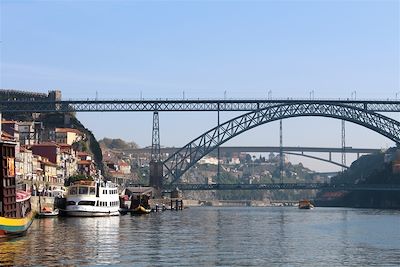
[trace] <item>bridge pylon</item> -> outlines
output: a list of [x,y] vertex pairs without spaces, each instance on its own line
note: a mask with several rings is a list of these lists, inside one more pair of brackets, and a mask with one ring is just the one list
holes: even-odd
[[150,169],[149,186],[153,187],[157,189],[161,189],[162,187],[163,169],[163,162],[161,161],[160,142],[159,119],[159,115],[157,110],[153,113],[153,117],[152,140],[152,145],[151,154]]

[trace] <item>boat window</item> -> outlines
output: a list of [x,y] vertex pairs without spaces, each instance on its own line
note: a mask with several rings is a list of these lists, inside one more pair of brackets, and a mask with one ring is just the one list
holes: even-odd
[[66,205],[68,206],[72,205],[76,205],[76,202],[74,201],[67,201]]
[[79,194],[82,195],[87,195],[88,193],[88,187],[79,187]]
[[80,201],[79,200],[78,205],[84,205],[95,206],[95,201]]
[[69,191],[69,194],[72,195],[76,195],[77,193],[77,188],[75,187],[71,187]]
[[90,187],[90,195],[95,195],[95,187]]

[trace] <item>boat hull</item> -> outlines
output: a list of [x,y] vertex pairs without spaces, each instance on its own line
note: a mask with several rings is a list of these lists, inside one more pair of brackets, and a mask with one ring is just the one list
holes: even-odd
[[139,206],[136,208],[132,210],[131,209],[131,214],[136,215],[148,214],[152,211],[149,209],[147,209],[140,205],[141,206]]
[[301,209],[313,209],[314,207],[314,205],[308,200],[302,200],[298,202],[300,203],[299,204],[298,208]]
[[14,218],[0,217],[0,239],[5,238],[17,237],[18,236],[24,235],[29,228],[32,223],[34,217],[32,212],[29,212],[27,216],[23,218]]
[[100,217],[113,216],[117,216],[119,215],[119,211],[109,211],[105,212],[99,211],[90,211],[72,210],[64,210],[63,212],[66,216],[77,217]]
[[59,215],[59,211],[57,208],[57,210],[50,212],[39,212],[37,215],[38,218],[53,218],[58,216]]

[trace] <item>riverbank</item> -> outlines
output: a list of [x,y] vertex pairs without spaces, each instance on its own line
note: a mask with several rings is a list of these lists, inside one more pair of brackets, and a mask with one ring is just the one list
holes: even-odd
[[400,194],[395,191],[331,191],[329,192],[321,192],[313,202],[314,202],[317,207],[338,207],[361,208],[389,209],[400,209]]

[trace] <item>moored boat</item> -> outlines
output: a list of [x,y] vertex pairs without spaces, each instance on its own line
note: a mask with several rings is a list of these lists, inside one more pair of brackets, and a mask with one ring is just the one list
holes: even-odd
[[300,200],[299,203],[298,208],[301,209],[310,209],[314,208],[314,205],[308,200]]
[[0,156],[2,159],[0,162],[0,239],[24,235],[32,223],[34,217],[31,208],[30,200],[31,196],[30,192],[23,188],[17,189],[20,185],[16,185],[15,170],[15,142],[2,141],[0,144]]
[[131,214],[134,215],[138,215],[147,214],[151,212],[151,209],[145,208],[144,206],[140,205],[135,208],[131,210]]
[[54,209],[54,210],[48,207],[44,207],[37,215],[37,217],[42,218],[46,218],[57,217],[59,214],[59,209]]
[[103,216],[112,216],[119,215],[119,198],[117,186],[109,182],[97,181],[78,181],[69,187],[68,194],[66,198],[66,209],[62,211],[68,216],[92,217]]

